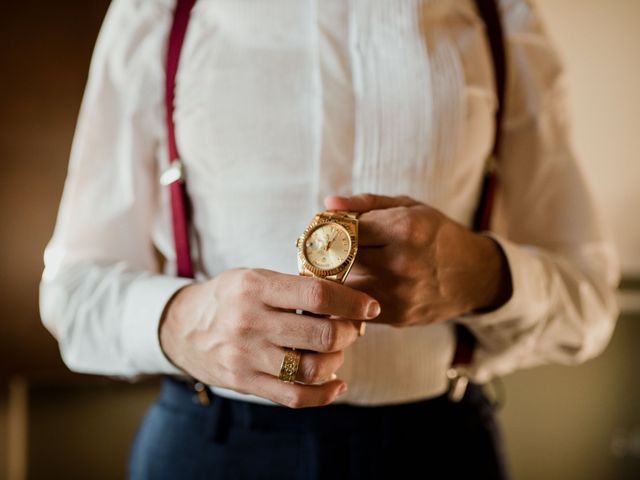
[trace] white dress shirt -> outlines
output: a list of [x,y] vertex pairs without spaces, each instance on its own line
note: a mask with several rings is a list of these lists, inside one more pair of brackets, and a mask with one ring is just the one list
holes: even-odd
[[[188,193],[193,204],[193,244],[198,280],[205,280],[233,267],[257,267],[296,274],[295,241],[329,194],[375,193],[408,195],[435,207],[462,224],[469,225],[478,200],[483,165],[492,144],[496,101],[490,55],[483,25],[471,0],[200,0],[193,10],[177,76],[176,107],[177,143],[186,167]],[[115,0],[110,8],[96,46],[73,145],[69,169],[54,235],[46,250],[41,292],[42,320],[59,341],[65,363],[75,371],[130,377],[146,373],[178,373],[160,350],[157,325],[168,299],[189,280],[176,278],[168,191],[157,182],[167,164],[164,116],[164,57],[174,1],[170,0]],[[616,257],[570,145],[562,66],[535,11],[525,0],[502,0],[501,7],[508,45],[508,82],[506,112],[499,165],[500,189],[493,220],[493,234],[506,253],[513,281],[512,299],[496,311],[462,318],[480,340],[470,372],[477,381],[543,363],[577,364],[599,353],[608,343],[617,313],[613,292],[619,276]],[[345,364],[338,373],[349,385],[345,403],[376,405],[428,398],[445,392],[454,345],[452,322],[398,329],[370,322],[367,333],[345,352]],[[160,273],[153,246],[169,260]]]

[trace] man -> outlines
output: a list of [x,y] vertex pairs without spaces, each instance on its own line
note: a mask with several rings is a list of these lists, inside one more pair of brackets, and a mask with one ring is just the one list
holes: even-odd
[[[194,405],[187,383],[167,379],[160,399],[143,424],[132,456],[131,475],[137,478],[194,478],[207,475],[231,478],[384,478],[401,473],[504,476],[490,405],[475,384],[459,405],[446,400],[447,372],[455,347],[453,320],[468,326],[479,342],[468,372],[477,384],[519,368],[550,362],[577,363],[600,353],[610,337],[616,315],[613,291],[618,278],[615,258],[569,144],[565,113],[562,69],[532,7],[522,0],[500,1],[507,40],[508,87],[499,162],[500,189],[491,235],[468,229],[478,198],[484,165],[491,148],[496,98],[487,39],[473,2],[370,1],[199,2],[193,10],[178,73],[174,116],[193,214],[197,280],[174,278],[175,260],[167,192],[156,181],[168,165],[163,114],[163,60],[174,2],[115,0],[96,46],[56,230],[46,252],[41,296],[43,320],[58,339],[65,362],[76,371],[132,377],[144,373],[185,374],[211,387],[213,398]],[[294,242],[315,212],[322,209],[360,212],[357,260],[345,284],[296,275]],[[294,383],[281,381],[283,358],[292,348],[302,352]],[[169,262],[159,273],[154,246]],[[365,336],[357,335],[362,321],[369,324]]]

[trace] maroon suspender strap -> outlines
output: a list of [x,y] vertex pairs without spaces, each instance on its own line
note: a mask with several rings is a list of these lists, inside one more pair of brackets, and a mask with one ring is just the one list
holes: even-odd
[[[482,182],[480,198],[473,220],[473,230],[478,231],[489,231],[497,183],[495,168],[500,144],[500,138],[504,106],[506,78],[506,61],[504,39],[500,16],[496,0],[476,0],[476,5],[478,12],[484,23],[492,56],[497,100],[497,106],[495,114],[495,129],[491,155],[487,163],[485,173]],[[456,367],[463,367],[471,363],[476,343],[476,339],[467,327],[456,323],[456,348],[452,362],[452,370],[449,378],[455,381],[460,373],[455,371]],[[464,392],[464,388],[460,388],[457,396],[452,390],[449,395],[454,399],[460,399]]]
[[[165,96],[165,103],[169,161],[170,167],[162,176],[169,174],[168,181],[164,182],[162,177],[160,182],[165,185],[169,185],[172,214],[172,220],[176,257],[177,273],[179,277],[194,278],[194,272],[190,246],[189,227],[189,206],[183,175],[183,165],[178,152],[175,134],[174,111],[174,106],[176,78],[181,52],[187,29],[191,12],[196,0],[177,0],[167,46]],[[190,383],[194,393],[194,400],[205,406],[210,405],[210,399],[208,387],[193,378]]]
[[182,176],[182,165],[177,148],[175,135],[174,112],[174,102],[176,78],[182,47],[188,24],[191,10],[197,0],[177,0],[170,32],[167,51],[166,67],[165,102],[169,160],[171,168],[176,168],[176,175],[169,185],[177,268],[177,273],[179,277],[194,278],[194,273],[191,255],[189,236],[188,200],[185,186]]
[[497,182],[495,171],[496,161],[499,157],[499,151],[503,117],[506,81],[506,62],[503,30],[496,0],[476,0],[477,9],[484,22],[492,56],[497,102],[497,107],[495,113],[495,126],[492,150],[483,181],[480,200],[474,216],[473,227],[475,231],[485,231],[489,229]]

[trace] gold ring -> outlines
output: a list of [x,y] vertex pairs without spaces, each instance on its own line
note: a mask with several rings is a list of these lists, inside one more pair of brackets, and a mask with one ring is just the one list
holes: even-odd
[[287,348],[280,368],[280,372],[278,378],[282,381],[286,383],[294,383],[296,378],[299,367],[301,356],[301,352],[292,348]]

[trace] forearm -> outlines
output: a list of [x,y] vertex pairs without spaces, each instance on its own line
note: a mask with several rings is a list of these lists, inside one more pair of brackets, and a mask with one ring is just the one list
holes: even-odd
[[489,236],[467,231],[462,234],[459,241],[465,254],[459,256],[462,262],[460,269],[466,269],[467,274],[460,275],[459,288],[464,291],[461,295],[467,299],[466,313],[484,313],[496,310],[501,307],[510,299],[513,289],[511,275],[507,259],[502,248],[499,243]]
[[44,275],[40,287],[40,305],[43,322],[58,340],[63,359],[70,369],[78,372],[132,377],[139,374],[154,373],[173,373],[178,371],[162,354],[158,337],[158,326],[164,306],[177,290],[191,281],[131,269],[124,263],[98,263],[85,261],[59,269],[54,275]]
[[608,343],[618,312],[613,289],[617,281],[617,268],[612,248],[607,244],[576,246],[572,253],[551,252],[522,246],[500,239],[508,260],[513,283],[513,295],[501,308],[490,312],[464,316],[460,320],[471,329],[479,341],[472,373],[478,380],[486,380],[492,376],[505,374],[517,369],[548,363],[575,364],[596,356]]

